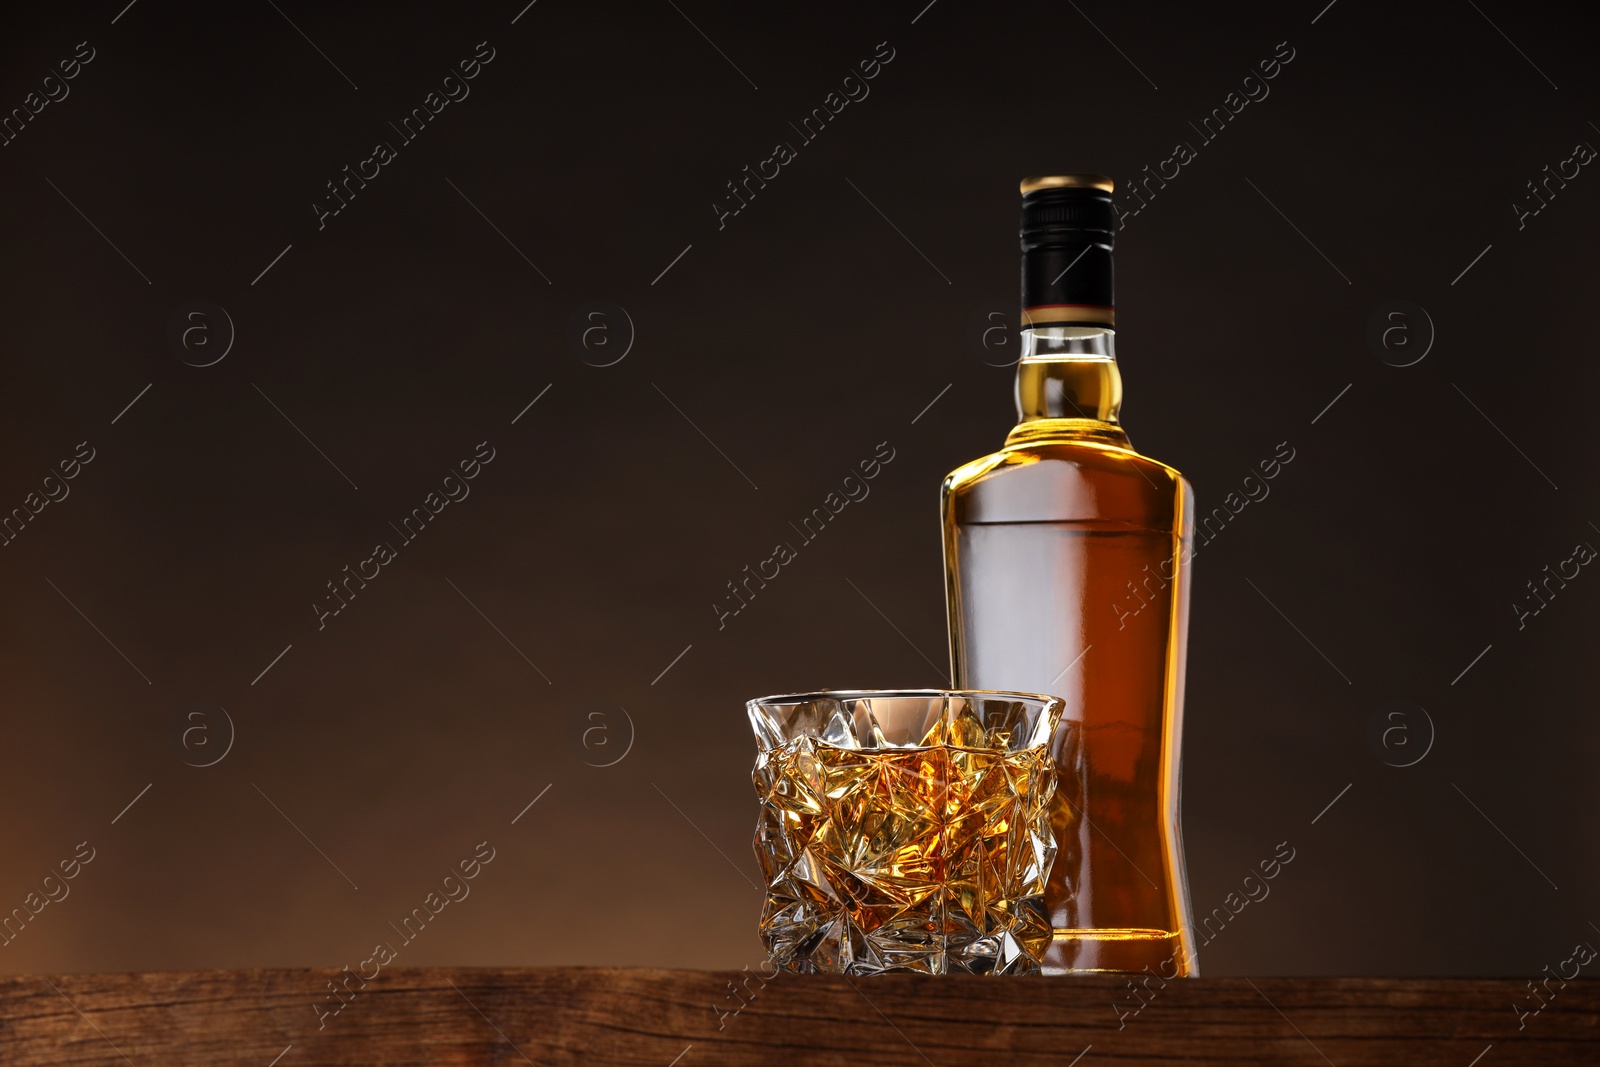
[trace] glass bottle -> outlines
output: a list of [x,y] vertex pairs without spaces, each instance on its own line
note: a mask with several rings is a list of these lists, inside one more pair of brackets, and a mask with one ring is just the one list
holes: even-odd
[[1054,936],[1043,963],[1047,974],[1149,971],[1166,978],[1196,973],[1189,946],[1190,913],[1180,831],[1180,751],[1193,518],[1193,489],[1177,470],[1134,451],[1119,421],[1122,387],[1114,346],[1111,179],[1091,175],[1063,175],[1023,181],[1023,352],[1016,371],[1017,423],[998,452],[960,467],[945,479],[941,496],[953,676],[956,687],[1034,692],[1062,697],[1067,707],[1053,749],[1060,771],[1052,822],[1058,849],[1046,895]]

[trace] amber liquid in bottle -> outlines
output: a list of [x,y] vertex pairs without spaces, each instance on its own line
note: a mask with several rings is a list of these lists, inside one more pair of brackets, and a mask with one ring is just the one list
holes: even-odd
[[956,469],[944,482],[941,497],[954,682],[957,687],[1046,693],[1064,698],[1067,707],[1053,752],[1060,770],[1052,821],[1059,848],[1045,893],[1054,935],[1043,963],[1047,974],[1145,970],[1167,977],[1196,973],[1188,942],[1190,915],[1179,821],[1179,764],[1192,528],[1192,487],[1175,469],[1136,453],[1118,422],[1122,390],[1109,327],[1055,326],[1025,330],[1017,378],[1018,423],[999,452]]

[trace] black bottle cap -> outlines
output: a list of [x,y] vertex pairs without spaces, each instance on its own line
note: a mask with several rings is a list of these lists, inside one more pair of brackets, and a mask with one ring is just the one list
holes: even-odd
[[1099,175],[1075,174],[1026,178],[1020,183],[1023,200],[1021,227],[1023,327],[1054,325],[1115,325],[1112,250],[1116,217],[1112,204],[1113,180]]

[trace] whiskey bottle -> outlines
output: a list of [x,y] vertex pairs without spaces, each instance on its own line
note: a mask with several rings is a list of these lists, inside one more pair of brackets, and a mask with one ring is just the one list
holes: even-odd
[[1165,978],[1196,973],[1189,945],[1191,919],[1179,828],[1180,751],[1194,490],[1177,470],[1135,452],[1118,420],[1123,388],[1114,351],[1112,180],[1094,175],[1059,175],[1022,181],[1022,355],[1016,369],[1017,423],[998,452],[955,469],[943,483],[941,499],[953,679],[957,687],[1044,693],[1064,698],[1067,707],[1053,745],[1060,776],[1052,822],[1058,849],[1045,894],[1054,936],[1044,960],[1046,974],[1148,970]]

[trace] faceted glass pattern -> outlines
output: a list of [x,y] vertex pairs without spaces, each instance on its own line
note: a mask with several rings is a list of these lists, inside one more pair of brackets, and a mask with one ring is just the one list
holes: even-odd
[[1057,698],[1013,693],[900,691],[896,692],[834,692],[766,698],[749,702],[748,709],[760,750],[753,777],[762,808],[754,845],[767,887],[759,931],[775,963],[790,972],[868,974],[886,972],[1036,974],[1052,933],[1042,895],[1056,848],[1049,817],[1057,777],[1048,747],[1064,705]]

